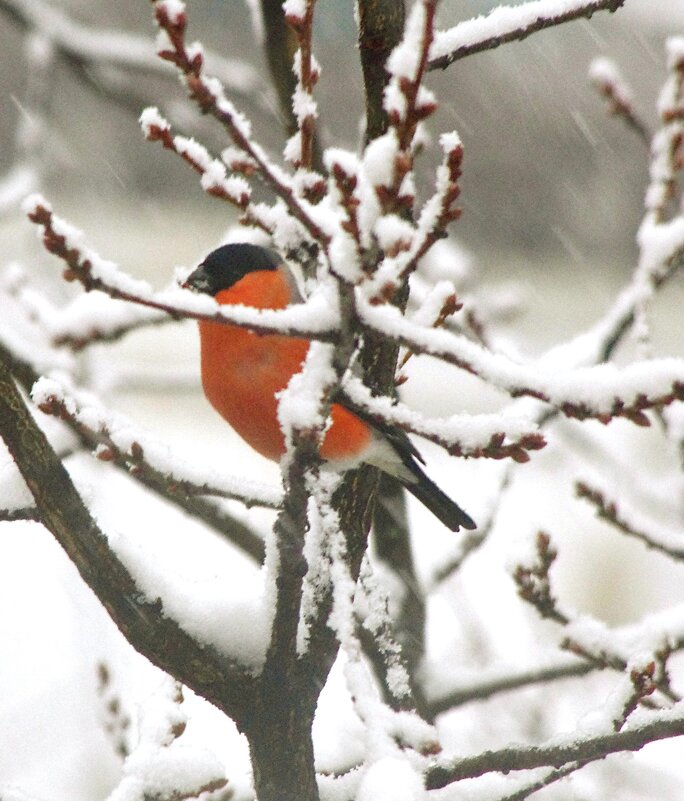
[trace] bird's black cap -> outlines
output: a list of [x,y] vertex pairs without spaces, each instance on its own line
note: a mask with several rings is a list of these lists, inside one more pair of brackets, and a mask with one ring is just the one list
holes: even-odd
[[214,296],[220,291],[231,287],[246,275],[252,272],[277,269],[282,262],[278,255],[268,249],[248,243],[235,243],[222,246],[211,252],[183,284],[184,287]]

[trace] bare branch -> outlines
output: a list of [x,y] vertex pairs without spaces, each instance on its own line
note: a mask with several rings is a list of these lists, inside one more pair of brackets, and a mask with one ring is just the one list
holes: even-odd
[[292,102],[296,81],[292,68],[293,60],[297,44],[295,31],[286,21],[282,3],[275,0],[260,0],[260,5],[265,37],[264,52],[269,68],[272,82],[278,97],[280,114],[283,121],[283,127],[289,136],[297,131],[297,122],[293,111]]
[[0,509],[0,522],[33,521],[40,522],[41,518],[37,507],[31,506],[29,507],[20,507],[16,508]]
[[583,18],[591,18],[595,12],[603,10],[614,12],[624,4],[624,0],[576,0],[575,5],[559,13],[553,13],[553,6],[544,0],[532,0],[512,9],[506,5],[495,9],[487,15],[463,22],[451,29],[437,33],[427,70],[444,69],[456,61],[471,55],[493,49],[510,42],[523,40],[535,33],[563,23]]
[[559,657],[549,665],[536,666],[525,669],[517,669],[508,666],[505,670],[498,669],[491,671],[491,675],[486,674],[471,682],[433,698],[428,696],[429,707],[433,717],[473,701],[485,700],[503,692],[507,692],[531,686],[564,679],[582,676],[597,670],[597,666],[573,657]]
[[366,144],[382,135],[387,129],[388,117],[383,105],[383,93],[389,77],[386,68],[386,61],[394,47],[400,42],[404,29],[405,10],[403,0],[359,0],[358,6],[359,22],[359,49],[363,73],[366,104],[365,115],[366,125],[365,138]]

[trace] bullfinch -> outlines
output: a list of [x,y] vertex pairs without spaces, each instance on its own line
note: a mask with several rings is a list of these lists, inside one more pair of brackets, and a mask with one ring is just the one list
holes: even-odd
[[[199,324],[201,351],[201,374],[204,393],[214,408],[249,445],[265,457],[278,461],[285,452],[285,439],[278,420],[278,393],[285,389],[293,375],[300,371],[310,343],[307,339],[274,334],[258,335],[242,327],[201,320]],[[331,421],[320,446],[320,456],[333,468],[344,470],[367,462],[395,477],[447,527],[453,531],[477,527],[472,518],[430,480],[419,465],[424,460],[404,431],[389,424],[379,425],[341,395],[330,409]],[[293,275],[284,262],[274,253],[262,247],[247,243],[235,243],[215,249],[189,276],[182,286],[213,296],[220,304],[248,306],[259,309],[281,309],[301,300]]]

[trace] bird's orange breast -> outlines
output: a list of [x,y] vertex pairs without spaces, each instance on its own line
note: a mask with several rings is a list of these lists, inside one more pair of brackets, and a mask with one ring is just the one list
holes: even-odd
[[[213,406],[248,444],[267,458],[278,460],[285,452],[285,440],[278,421],[276,393],[284,389],[294,374],[299,372],[309,347],[309,340],[276,335],[257,335],[243,328],[200,320],[202,384],[206,395]],[[265,309],[281,309],[287,307],[290,296],[290,288],[281,270],[251,272],[230,288],[217,293],[216,299],[220,304],[242,305]],[[369,426],[339,404],[333,404],[331,411],[332,422],[321,445],[321,456],[326,459],[347,459],[361,454],[370,442],[372,436]]]

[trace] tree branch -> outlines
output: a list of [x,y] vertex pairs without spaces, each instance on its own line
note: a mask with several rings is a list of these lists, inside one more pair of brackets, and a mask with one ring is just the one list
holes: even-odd
[[[64,261],[67,266],[63,274],[66,281],[78,280],[87,291],[96,290],[103,292],[113,299],[127,301],[152,309],[163,311],[174,319],[186,318],[247,327],[256,333],[274,333],[333,342],[336,338],[332,327],[323,326],[324,330],[319,330],[320,315],[312,315],[313,325],[310,329],[305,325],[271,324],[267,321],[302,316],[306,319],[306,304],[298,304],[283,310],[261,310],[238,306],[221,306],[210,298],[186,293],[187,306],[177,303],[175,298],[170,302],[154,294],[148,284],[134,279],[118,270],[114,265],[101,259],[90,249],[82,248],[74,239],[77,232],[62,220],[54,215],[50,206],[42,197],[29,198],[28,215],[30,220],[44,229],[43,240],[46,249]],[[334,312],[328,308],[328,319],[334,320]],[[197,309],[210,307],[213,311],[205,312]]]
[[561,737],[540,746],[512,746],[496,751],[486,751],[476,755],[436,764],[426,772],[426,789],[438,789],[460,780],[481,776],[487,773],[526,770],[547,766],[560,768],[569,763],[595,761],[617,752],[640,750],[643,746],[655,741],[684,735],[684,712],[679,706],[671,710],[654,714],[647,720],[616,732],[612,730],[580,737],[575,734],[569,737]]
[[427,70],[444,69],[456,61],[471,55],[493,49],[513,41],[520,41],[537,32],[567,22],[583,18],[590,18],[596,12],[602,10],[614,12],[624,4],[625,0],[578,0],[574,6],[559,13],[547,12],[554,7],[545,0],[533,0],[513,9],[508,6],[503,6],[495,9],[487,15],[463,22],[451,29],[437,33]]
[[[167,478],[152,469],[130,470],[130,460],[126,457],[113,455],[112,464],[183,511],[200,520],[222,536],[259,562],[263,561],[263,542],[255,533],[211,500],[175,492]],[[0,342],[0,360],[6,364],[24,390],[28,394],[40,376],[30,363],[22,360],[12,354]],[[87,451],[95,451],[102,442],[100,435],[67,416],[61,419],[74,433]]]
[[197,641],[189,635],[171,618],[159,599],[147,600],[127,569],[110,548],[105,537],[83,503],[66,470],[28,410],[4,362],[0,362],[0,433],[32,494],[42,521],[55,537],[122,633],[135,649],[159,667],[174,676],[229,715],[240,725],[249,708],[253,685],[251,674],[209,645]]
[[366,144],[386,132],[388,122],[387,113],[383,107],[383,92],[389,78],[386,68],[386,61],[394,47],[400,43],[403,34],[405,18],[404,0],[358,0],[359,26],[358,40],[365,94],[365,117],[366,123],[365,138]]

